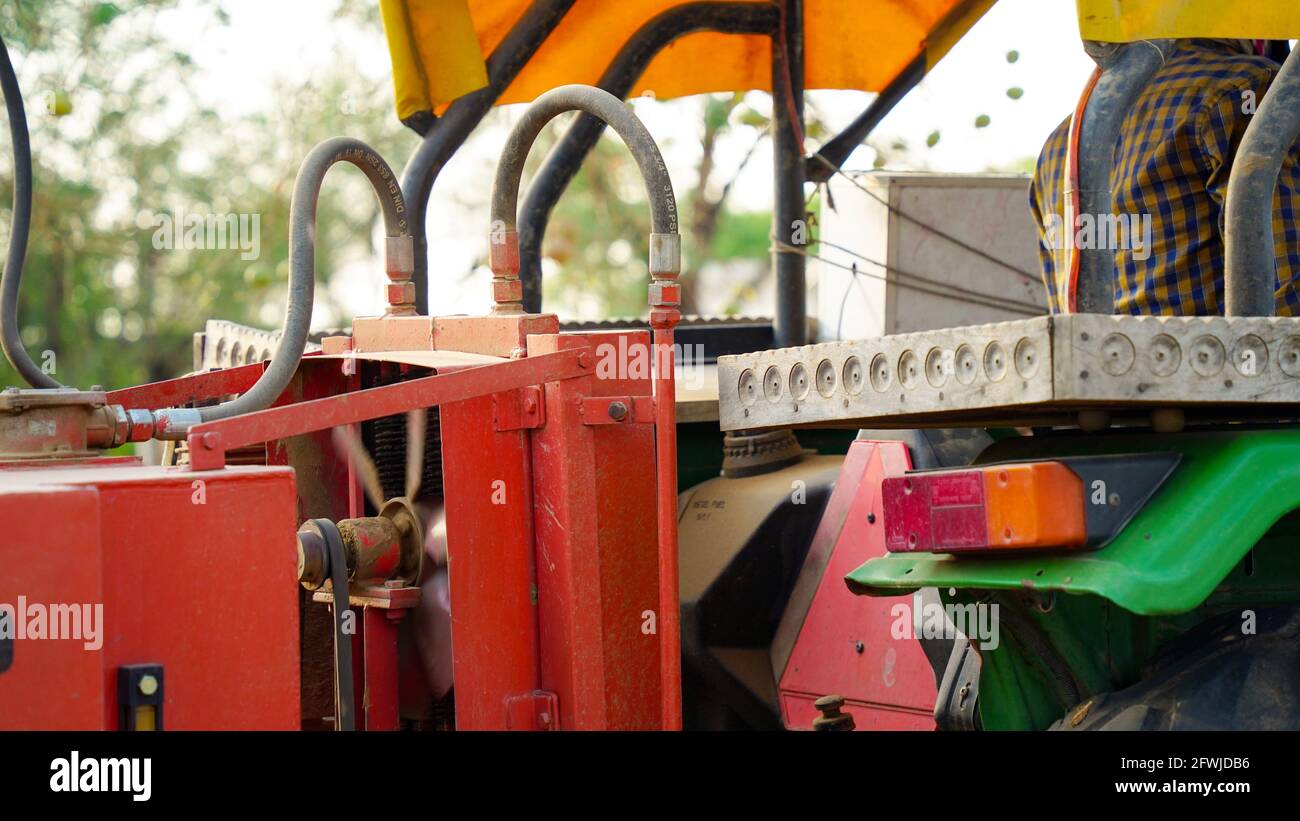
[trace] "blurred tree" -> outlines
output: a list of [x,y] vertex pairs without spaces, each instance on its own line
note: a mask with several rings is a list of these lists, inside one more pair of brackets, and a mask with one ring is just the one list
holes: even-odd
[[[298,164],[313,144],[338,132],[361,136],[388,158],[404,157],[416,140],[392,118],[387,80],[367,80],[344,51],[328,73],[297,84],[275,85],[276,110],[235,117],[212,106],[201,73],[188,53],[178,50],[162,16],[180,9],[212,34],[230,22],[217,0],[117,0],[111,3],[45,0],[40,3],[11,3],[0,8],[0,26],[25,94],[34,160],[33,220],[19,312],[22,335],[37,363],[47,349],[56,355],[56,378],[66,384],[120,386],[175,376],[192,367],[192,336],[210,316],[277,328],[284,303],[289,201]],[[322,196],[318,218],[317,269],[323,278],[353,257],[371,255],[371,232],[377,210],[341,207],[370,195],[360,171],[333,171]],[[258,253],[251,259],[239,247],[186,249],[159,247],[159,227],[179,213],[244,215],[245,229],[257,218]],[[0,247],[7,247],[13,162],[6,132],[0,143]],[[336,13],[345,20],[378,31],[377,3],[343,0]],[[0,385],[19,383],[8,363],[0,363]],[[317,298],[329,307],[325,283],[318,283]]]

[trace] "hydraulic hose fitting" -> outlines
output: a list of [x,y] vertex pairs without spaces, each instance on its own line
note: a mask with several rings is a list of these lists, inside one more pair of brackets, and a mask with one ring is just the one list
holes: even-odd
[[681,290],[675,281],[680,271],[681,248],[676,204],[670,179],[659,149],[642,122],[618,98],[601,89],[580,85],[561,86],[538,97],[513,129],[502,152],[492,192],[488,258],[493,277],[493,314],[517,314],[523,312],[523,287],[520,278],[520,243],[517,228],[518,194],[525,159],[540,130],[554,117],[569,111],[579,110],[607,123],[623,139],[641,171],[651,209],[652,232],[650,236],[649,267],[652,279],[650,294],[651,321],[666,329],[676,325]]

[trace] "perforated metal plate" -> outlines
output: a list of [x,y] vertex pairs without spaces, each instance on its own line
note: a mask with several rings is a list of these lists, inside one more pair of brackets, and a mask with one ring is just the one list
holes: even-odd
[[1075,420],[1080,411],[1107,409],[1118,419],[1147,416],[1154,409],[1179,409],[1189,418],[1271,418],[1300,415],[1300,318],[1143,317],[1078,314],[821,344],[719,358],[720,423],[723,430],[758,429],[782,426],[889,427],[1058,424]]

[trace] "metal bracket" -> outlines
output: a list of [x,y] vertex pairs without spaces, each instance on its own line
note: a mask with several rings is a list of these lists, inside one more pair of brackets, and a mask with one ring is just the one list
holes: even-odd
[[538,690],[530,693],[508,696],[505,701],[506,713],[506,725],[508,730],[551,730],[558,729],[558,700],[555,693]]
[[516,390],[493,394],[493,419],[495,429],[500,432],[515,430],[541,428],[545,423],[545,412],[541,388],[534,386],[527,386]]
[[973,731],[979,729],[978,704],[980,675],[982,668],[982,660],[972,641],[963,637],[955,642],[939,688],[934,713],[938,730],[961,731]]
[[[422,589],[412,586],[385,587],[373,586],[360,586],[349,590],[349,607],[370,607],[386,610],[402,610],[414,608],[419,604]],[[313,592],[312,598],[314,602],[330,604],[334,604],[334,596],[332,590],[322,588]]]
[[654,398],[650,396],[621,396],[611,397],[584,397],[579,409],[585,425],[628,424],[654,424]]

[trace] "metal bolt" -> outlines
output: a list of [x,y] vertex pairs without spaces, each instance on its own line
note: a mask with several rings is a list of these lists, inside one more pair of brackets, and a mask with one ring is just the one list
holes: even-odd
[[159,685],[157,678],[150,674],[146,674],[139,679],[137,686],[141,694],[145,696],[152,696],[157,692]]
[[203,434],[202,439],[202,445],[207,449],[214,449],[217,447],[219,440],[219,435],[215,432],[210,431]]
[[855,650],[858,654],[862,654],[865,649],[864,643],[861,641],[857,641],[855,644]]
[[533,414],[537,409],[537,400],[531,395],[524,398],[523,407],[526,413]]
[[815,700],[814,707],[822,714],[813,720],[813,729],[817,731],[849,731],[855,728],[854,719],[851,714],[842,713],[841,709],[845,702],[844,697],[837,695],[828,695]]
[[870,524],[874,524],[876,520],[876,517],[873,511],[867,514],[867,522]]
[[627,405],[622,402],[615,401],[610,403],[608,407],[608,414],[610,418],[616,421],[621,421],[626,418],[628,411]]
[[1094,701],[1090,699],[1074,709],[1068,718],[1068,722],[1071,727],[1078,727],[1085,719],[1089,713],[1093,705]]

